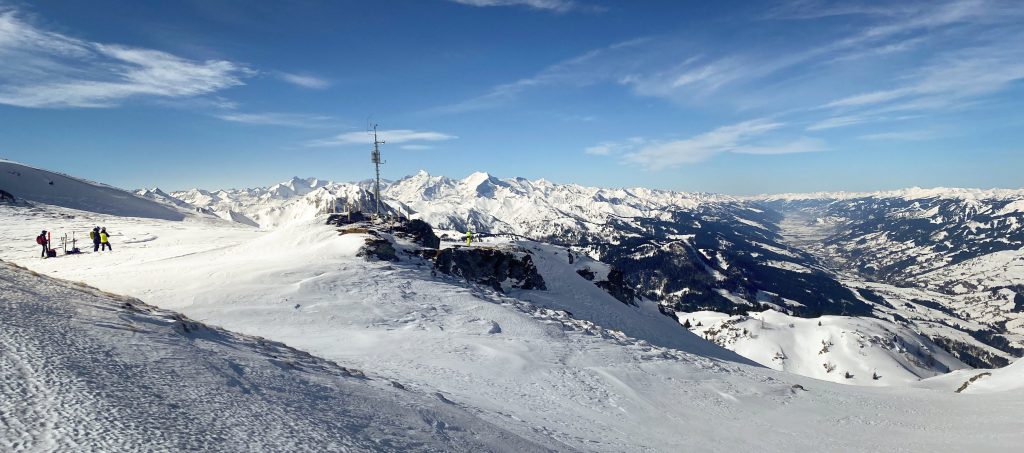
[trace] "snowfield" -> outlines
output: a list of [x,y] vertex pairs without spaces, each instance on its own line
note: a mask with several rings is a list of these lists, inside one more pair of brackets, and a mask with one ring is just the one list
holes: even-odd
[[[0,257],[41,275],[2,264],[0,287],[0,450],[156,450],[607,451],[1008,451],[1022,445],[1024,394],[1014,383],[1021,362],[978,379],[962,393],[955,390],[981,370],[963,370],[919,381],[935,373],[913,363],[915,332],[890,330],[890,323],[826,316],[821,323],[765,311],[765,326],[739,326],[772,341],[792,365],[768,368],[693,334],[644,299],[628,305],[600,289],[577,272],[584,267],[605,278],[609,269],[581,254],[560,247],[516,239],[492,240],[476,245],[530,255],[548,290],[494,289],[433,272],[429,261],[402,252],[416,246],[368,223],[343,233],[319,214],[330,205],[305,204],[291,211],[286,203],[267,217],[237,210],[262,228],[227,221],[209,212],[181,210],[181,221],[91,212],[43,203],[0,207]],[[113,252],[95,252],[79,243],[85,253],[42,260],[32,239],[42,229],[81,238],[96,224],[112,231]],[[778,370],[812,373],[820,357],[808,348],[826,338],[834,344],[826,355],[868,386],[839,384]],[[368,239],[380,237],[398,248],[399,262],[377,261],[358,255]],[[489,177],[477,174],[476,181],[435,185],[445,190],[511,190]],[[335,204],[340,197],[327,186],[311,188],[302,199],[325,190],[324,200]],[[871,345],[893,333],[904,351]],[[951,369],[963,368],[955,359],[936,353],[932,358]],[[723,315],[707,314],[705,325],[721,323]],[[141,300],[149,306],[73,283]],[[556,195],[570,197],[579,189],[562,189]],[[168,207],[152,197],[138,199]],[[535,181],[529,190],[548,190]]]
[[517,436],[435,396],[400,389],[389,381],[366,377],[361,370],[348,369],[281,344],[212,328],[132,299],[107,294],[80,284],[48,278],[0,261],[0,451],[355,451],[474,451],[504,449],[542,451],[548,449]]
[[[614,451],[676,451],[690,448],[710,451],[744,449],[788,451],[798,447],[822,450],[967,448],[993,451],[1012,448],[1019,439],[1021,392],[992,395],[958,395],[954,392],[907,388],[873,389],[839,385],[701,355],[715,347],[696,338],[666,339],[684,350],[660,347],[544,306],[544,294],[534,303],[443,277],[432,277],[427,268],[411,263],[368,262],[354,254],[364,237],[338,234],[334,228],[314,222],[266,233],[209,222],[170,222],[112,217],[57,208],[2,207],[0,213],[5,241],[30,238],[36,224],[52,222],[86,226],[101,223],[120,233],[113,238],[115,251],[39,260],[30,250],[3,249],[2,256],[27,265],[38,272],[92,283],[105,290],[131,295],[207,323],[280,342],[351,369],[363,370],[375,382],[397,381],[415,395],[434,395],[490,425],[500,426],[528,447],[533,441],[557,450]],[[38,423],[38,412],[9,408],[25,424]],[[587,308],[568,298],[557,308],[586,314]],[[117,239],[155,235],[146,242],[126,243]],[[401,426],[382,421],[373,428],[384,432]],[[511,443],[497,450],[516,451],[523,449]],[[4,296],[5,308],[15,307],[10,296]],[[180,415],[170,412],[150,417],[173,418]],[[322,411],[311,410],[310,418],[325,417]],[[650,316],[637,306],[634,317]],[[5,373],[5,382],[23,379]],[[84,438],[78,445],[101,445]],[[913,406],[916,415],[909,419],[905,412]]]

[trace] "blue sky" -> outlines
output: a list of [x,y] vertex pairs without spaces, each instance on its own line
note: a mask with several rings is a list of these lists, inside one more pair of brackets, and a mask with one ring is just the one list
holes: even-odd
[[0,156],[127,188],[159,186],[166,189],[262,186],[296,175],[347,181],[370,177],[368,121],[379,123],[385,137],[385,177],[397,178],[421,169],[458,178],[480,169],[502,177],[519,176],[610,187],[633,186],[739,194],[831,190],[875,190],[914,186],[1021,187],[1024,156],[1024,2],[995,0],[869,2],[785,1],[421,0],[256,2],[220,0],[45,2],[0,1]]

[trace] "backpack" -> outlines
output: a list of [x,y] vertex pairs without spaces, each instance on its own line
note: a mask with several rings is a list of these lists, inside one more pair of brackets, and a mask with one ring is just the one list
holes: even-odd
[[37,236],[36,241],[38,245],[45,245],[46,243],[46,238],[45,236],[41,234],[42,235]]
[[89,234],[90,240],[96,241],[95,240],[97,239],[97,233],[93,230],[91,230]]

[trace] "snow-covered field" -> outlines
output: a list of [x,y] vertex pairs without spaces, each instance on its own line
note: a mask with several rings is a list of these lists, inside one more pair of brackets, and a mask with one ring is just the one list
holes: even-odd
[[281,344],[207,327],[171,312],[156,309],[133,299],[115,296],[78,284],[49,278],[0,261],[0,450],[7,451],[430,451],[450,450],[473,451],[504,449],[543,451],[547,448],[515,435],[433,395],[400,389],[388,380],[367,378],[361,370],[348,369]]
[[[843,385],[762,367],[687,331],[643,300],[635,306],[618,301],[578,274],[565,249],[524,240],[483,245],[516,248],[532,256],[549,289],[500,292],[444,275],[432,275],[428,261],[407,257],[398,262],[370,261],[356,254],[369,236],[362,232],[342,234],[321,217],[296,218],[264,231],[201,213],[186,213],[182,222],[96,213],[37,203],[33,206],[0,205],[0,256],[46,276],[92,285],[225,329],[183,332],[172,313],[123,311],[116,297],[5,267],[0,302],[4,362],[0,389],[4,450],[141,449],[139,441],[156,435],[155,449],[263,450],[480,450],[522,451],[539,447],[561,451],[793,451],[930,451],[941,450],[1008,451],[1021,446],[1023,394],[1013,383],[1020,365],[974,381],[978,392],[954,392],[975,374],[964,371],[918,382],[897,370],[880,370],[890,387]],[[40,259],[32,238],[42,229],[82,238],[96,224],[109,228],[114,250]],[[871,339],[880,325],[853,326],[866,335],[856,337],[848,324],[829,324],[828,337]],[[878,362],[855,341],[839,343],[844,361]],[[305,374],[295,381],[290,368],[276,365],[284,357],[299,363]],[[799,330],[818,342],[818,325],[801,326]],[[789,329],[786,319],[772,319],[773,330]],[[344,375],[346,370],[361,370],[369,380]],[[130,425],[136,415],[152,425]],[[272,345],[245,335],[282,343]],[[222,395],[205,397],[223,386]]]
[[[377,382],[397,381],[417,394],[438,394],[458,407],[521,438],[540,440],[551,448],[596,451],[652,451],[757,449],[780,451],[807,447],[821,450],[970,448],[984,450],[1012,449],[1019,441],[1021,392],[992,395],[959,395],[946,391],[900,388],[873,389],[839,385],[708,357],[709,345],[679,329],[680,338],[662,338],[677,349],[660,347],[541,306],[557,289],[532,302],[440,277],[413,263],[368,262],[354,254],[363,239],[358,235],[339,235],[333,228],[313,221],[269,232],[198,221],[175,222],[106,216],[52,207],[0,207],[0,229],[4,243],[28,243],[39,224],[83,229],[97,223],[115,231],[113,252],[90,253],[47,260],[35,259],[34,246],[4,248],[0,255],[43,274],[94,284],[102,289],[134,296],[211,324],[281,342],[349,368],[360,369]],[[587,298],[560,300],[561,308],[585,316]],[[541,265],[554,288],[566,274],[553,274]],[[629,308],[635,317],[648,316],[641,308]],[[18,420],[34,417],[22,409]]]

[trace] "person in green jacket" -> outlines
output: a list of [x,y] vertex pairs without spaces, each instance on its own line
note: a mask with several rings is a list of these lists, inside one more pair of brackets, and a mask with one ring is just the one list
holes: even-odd
[[109,242],[109,235],[105,227],[100,230],[99,235],[101,247],[101,251],[108,250],[112,251],[112,248]]
[[466,236],[466,244],[467,246],[471,245],[472,239],[472,232],[468,230],[467,229]]

